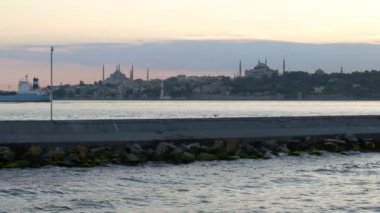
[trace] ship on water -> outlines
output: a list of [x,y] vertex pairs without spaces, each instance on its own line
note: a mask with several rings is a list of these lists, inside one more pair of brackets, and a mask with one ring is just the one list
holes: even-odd
[[25,78],[20,80],[18,84],[18,91],[0,91],[0,102],[49,102],[51,97],[47,94],[43,93],[39,85],[39,79],[34,77],[33,80],[32,84],[30,84],[28,77],[29,76],[25,76]]

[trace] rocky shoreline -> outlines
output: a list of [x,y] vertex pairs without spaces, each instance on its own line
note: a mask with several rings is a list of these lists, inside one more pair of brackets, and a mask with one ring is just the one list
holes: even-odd
[[90,145],[82,144],[62,146],[53,146],[45,144],[19,144],[0,146],[0,169],[15,168],[37,168],[49,165],[67,167],[91,167],[108,164],[133,165],[140,165],[146,162],[153,161],[161,161],[176,164],[185,164],[197,161],[231,160],[246,159],[269,159],[279,155],[298,156],[304,153],[320,156],[325,152],[331,152],[345,154],[349,154],[350,151],[363,152],[380,152],[380,137],[364,138],[359,138],[353,135],[340,135],[336,137],[307,137],[292,139],[278,139],[266,140],[250,139],[239,140],[235,139],[221,140],[181,141],[158,141],[146,143],[130,142],[122,144],[105,146],[100,144],[96,145]]

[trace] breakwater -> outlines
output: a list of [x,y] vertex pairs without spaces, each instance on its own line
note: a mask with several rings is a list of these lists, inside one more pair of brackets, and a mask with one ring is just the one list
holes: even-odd
[[380,151],[380,116],[332,116],[330,117],[295,117],[249,118],[186,119],[153,119],[131,120],[97,120],[75,121],[0,121],[0,168],[27,167],[37,167],[45,165],[72,166],[92,166],[106,163],[127,164],[137,164],[147,161],[167,161],[175,163],[188,163],[198,160],[232,160],[242,158],[269,158],[282,153],[289,155],[299,155],[301,151],[320,156],[324,151],[346,153],[351,150],[360,151]]

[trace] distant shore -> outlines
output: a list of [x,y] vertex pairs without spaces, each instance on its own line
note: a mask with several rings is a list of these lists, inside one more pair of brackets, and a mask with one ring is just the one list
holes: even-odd
[[197,98],[187,99],[177,98],[175,99],[53,99],[56,101],[285,101],[283,102],[290,101],[301,101],[299,102],[308,101],[380,101],[380,99],[328,99],[264,99],[244,98],[213,98],[215,99],[209,98],[201,98],[195,99]]

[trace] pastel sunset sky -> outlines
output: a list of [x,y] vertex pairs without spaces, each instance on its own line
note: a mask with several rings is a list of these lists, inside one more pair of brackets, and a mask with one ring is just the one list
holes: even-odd
[[[55,60],[57,73],[55,83],[77,83],[81,79],[89,82],[99,80],[101,65],[106,64],[108,73],[112,72],[116,63],[121,63],[126,73],[133,63],[141,71],[138,76],[143,77],[147,67],[152,68],[152,75],[156,77],[165,77],[172,74],[216,74],[233,75],[240,59],[244,61],[247,69],[254,65],[258,59],[267,57],[272,62],[273,68],[279,69],[283,57],[291,61],[290,68],[308,71],[321,67],[331,72],[337,70],[342,64],[348,71],[380,68],[378,61],[380,38],[380,1],[376,0],[190,0],[27,0],[0,0],[0,72],[7,77],[0,80],[0,90],[6,85],[15,85],[20,77],[26,74],[40,77],[43,83],[47,82],[49,71],[49,45],[56,46]],[[324,51],[332,53],[331,57],[340,56],[335,63],[323,57]],[[345,58],[341,54],[346,54],[347,48],[354,52],[363,51],[357,55],[353,53]],[[320,59],[316,52],[322,54]],[[260,44],[257,49],[254,44]]]

